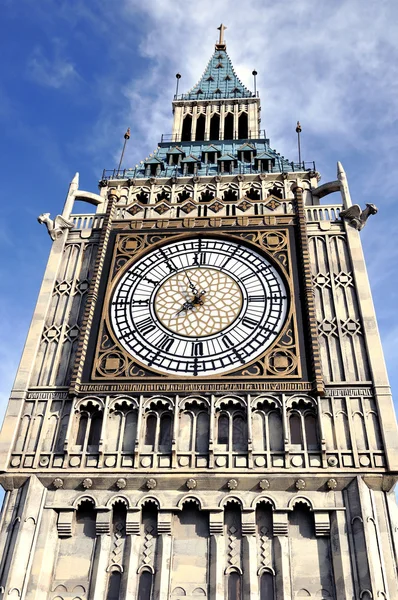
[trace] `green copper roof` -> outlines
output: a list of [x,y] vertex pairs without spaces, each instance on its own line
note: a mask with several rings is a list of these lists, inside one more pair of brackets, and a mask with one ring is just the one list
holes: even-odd
[[207,66],[201,78],[195,86],[188,92],[178,97],[178,99],[187,100],[198,99],[200,100],[218,98],[244,98],[253,97],[254,95],[249,89],[245,87],[236,74],[231,61],[226,51],[216,49]]

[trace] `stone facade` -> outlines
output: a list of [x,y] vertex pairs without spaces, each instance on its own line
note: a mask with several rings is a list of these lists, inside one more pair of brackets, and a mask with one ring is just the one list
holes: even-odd
[[[275,160],[275,155],[255,161],[258,139],[259,98],[242,98],[243,88],[204,90],[212,72],[209,66],[195,102],[189,95],[174,100],[173,144],[160,146],[159,157],[138,173],[116,173],[100,182],[100,195],[79,190],[78,175],[71,183],[63,213],[53,220],[42,214],[53,242],[39,297],[0,436],[1,482],[6,491],[0,526],[0,597],[42,600],[173,600],[209,598],[213,600],[290,600],[302,598],[345,600],[397,597],[398,514],[393,493],[398,464],[396,423],[358,229],[339,214],[352,206],[347,181],[340,163],[336,181],[319,186],[316,169]],[[238,370],[215,377],[175,377],[140,365],[117,343],[106,319],[118,270],[144,253],[172,239],[188,239],[199,234],[239,240],[270,256],[285,276],[292,307],[280,338],[259,358]],[[191,174],[176,161],[172,178],[160,154],[193,153],[190,141],[198,144],[198,114],[206,117],[203,140],[209,139],[222,159],[225,110],[231,104],[235,129],[244,111],[254,133],[236,143],[241,149],[251,142],[250,164],[237,154],[236,165],[219,165],[216,175],[199,164]],[[96,205],[96,214],[74,214],[75,199]],[[227,60],[221,37],[211,64],[216,69]],[[222,115],[217,139],[210,139],[212,115]],[[183,141],[184,117],[190,113],[191,140]],[[337,192],[334,204],[320,204],[321,197]]]

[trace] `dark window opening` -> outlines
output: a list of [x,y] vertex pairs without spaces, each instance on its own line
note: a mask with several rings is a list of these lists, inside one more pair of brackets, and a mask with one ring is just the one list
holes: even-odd
[[242,588],[241,575],[236,572],[231,572],[228,578],[228,600],[241,600]]
[[303,447],[302,433],[301,424],[301,420],[299,415],[291,415],[289,420],[290,426],[290,430],[291,444],[294,445],[300,446],[301,450]]
[[252,152],[250,151],[242,151],[241,154],[241,158],[240,156],[241,161],[247,163],[251,163],[252,161]]
[[107,596],[107,600],[119,600],[120,595],[121,575],[120,571],[113,571],[110,575],[108,585]]
[[172,429],[172,419],[170,415],[166,414],[161,416],[160,426],[159,441],[159,445],[162,449],[167,451],[171,449]]
[[151,600],[152,584],[153,575],[148,571],[143,571],[140,576],[138,592],[138,600]]
[[156,176],[160,170],[160,165],[158,164],[151,164],[149,165],[150,169],[150,175],[152,176]]
[[319,447],[317,432],[317,421],[315,416],[311,414],[307,414],[305,417],[305,429],[307,448],[309,450],[317,450]]
[[191,137],[192,119],[191,115],[186,115],[183,122],[182,135],[182,141],[191,141]]
[[223,200],[227,202],[232,201],[236,201],[238,200],[238,196],[237,191],[236,191],[232,189],[229,189],[224,193]]
[[157,419],[155,415],[148,415],[146,421],[145,444],[145,445],[150,447],[154,449],[156,433],[156,429]]
[[198,200],[201,202],[208,202],[214,199],[215,196],[213,192],[209,190],[205,190],[201,195],[200,199]]
[[169,201],[170,199],[170,194],[163,190],[156,196],[156,203],[163,201]]
[[172,166],[178,166],[180,161],[180,155],[178,154],[170,154],[169,157],[169,165]]
[[218,437],[217,439],[219,444],[227,445],[229,441],[229,420],[228,416],[224,415],[221,415],[218,420]]
[[184,173],[187,174],[196,174],[197,168],[197,163],[193,162],[189,162],[191,163],[185,163]]
[[138,194],[137,193],[136,199],[139,203],[144,204],[148,204],[149,200],[149,195],[143,191]]
[[252,189],[251,187],[248,193],[247,191],[246,197],[252,200],[260,200],[260,191],[252,187]]
[[234,118],[232,113],[228,113],[225,118],[224,125],[224,139],[227,140],[232,140],[233,138],[233,134]]
[[80,418],[78,431],[76,439],[76,445],[81,446],[83,446],[85,439],[88,420],[88,416],[85,414],[81,414]]
[[100,441],[102,426],[103,417],[102,413],[97,412],[92,416],[88,440],[88,446],[98,446]]
[[244,139],[248,138],[248,115],[245,111],[239,116],[238,125],[238,135],[239,139]]
[[178,202],[183,202],[191,198],[190,193],[185,190],[184,190],[178,194]]
[[205,138],[205,117],[202,113],[197,119],[196,128],[196,140],[199,141],[203,141]]
[[269,190],[268,195],[272,195],[280,199],[284,198],[283,197],[283,192],[281,188],[276,186],[274,186]]
[[220,119],[220,117],[218,114],[214,114],[211,119],[210,124],[210,140],[219,140]]
[[217,156],[216,152],[211,152],[207,153],[207,162],[211,164],[215,164],[217,161]]
[[247,446],[247,442],[246,423],[243,417],[239,415],[235,415],[233,419],[233,436],[232,443],[234,451],[245,451]]
[[260,600],[274,600],[274,585],[273,576],[270,572],[266,572],[262,574],[260,581]]

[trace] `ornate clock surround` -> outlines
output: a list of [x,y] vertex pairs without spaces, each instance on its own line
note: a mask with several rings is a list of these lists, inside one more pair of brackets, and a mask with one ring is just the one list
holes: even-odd
[[[170,231],[112,231],[108,247],[108,256],[104,268],[108,273],[108,277],[103,280],[99,295],[82,383],[90,381],[92,385],[84,385],[93,391],[100,383],[125,387],[130,383],[147,381],[164,382],[178,379],[182,386],[188,387],[191,382],[229,381],[264,381],[274,382],[287,381],[296,382],[299,387],[311,388],[311,384],[304,384],[308,381],[305,349],[302,334],[304,328],[300,316],[302,312],[299,295],[299,279],[297,271],[294,232],[294,227],[269,226],[259,229],[244,228],[231,230],[219,229],[200,232],[196,229],[177,234]],[[109,324],[109,306],[115,283],[121,272],[132,259],[137,260],[152,250],[170,242],[194,237],[213,237],[243,243],[257,252],[264,255],[281,273],[290,297],[287,318],[278,337],[263,354],[243,367],[222,374],[214,375],[181,377],[180,375],[159,373],[138,362],[123,348],[114,335]]]

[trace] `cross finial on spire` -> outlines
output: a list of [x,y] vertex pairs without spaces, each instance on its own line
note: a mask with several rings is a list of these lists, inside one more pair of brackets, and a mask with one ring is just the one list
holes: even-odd
[[224,31],[228,28],[223,24],[221,24],[217,29],[220,31],[218,44],[217,42],[216,45],[216,50],[225,50],[226,48],[226,44],[224,38]]

